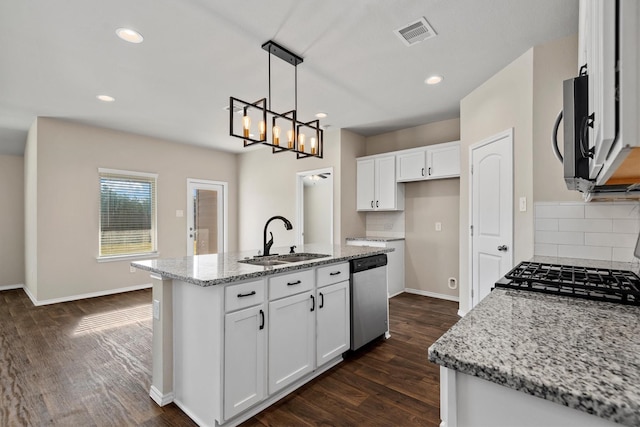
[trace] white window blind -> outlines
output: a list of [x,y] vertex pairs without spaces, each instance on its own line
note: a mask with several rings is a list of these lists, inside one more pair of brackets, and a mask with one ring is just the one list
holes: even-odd
[[156,187],[157,175],[153,174],[105,169],[99,169],[100,187],[100,216],[99,257],[112,257],[150,254],[157,252],[156,234]]

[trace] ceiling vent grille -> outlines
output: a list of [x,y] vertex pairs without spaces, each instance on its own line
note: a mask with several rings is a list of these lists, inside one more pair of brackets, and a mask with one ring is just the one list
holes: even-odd
[[407,46],[411,46],[420,42],[436,36],[436,33],[424,17],[416,21],[408,24],[403,27],[396,30],[394,32],[402,41]]

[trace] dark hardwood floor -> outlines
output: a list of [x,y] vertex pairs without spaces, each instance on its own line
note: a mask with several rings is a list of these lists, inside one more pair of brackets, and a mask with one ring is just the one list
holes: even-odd
[[[148,396],[151,373],[151,291],[145,290],[35,308],[22,290],[0,291],[0,426],[195,426],[173,403],[160,409]],[[438,367],[427,362],[427,347],[457,321],[457,303],[403,293],[390,300],[391,339],[373,343],[362,350],[348,356],[347,360],[243,424],[245,426],[437,426],[439,422],[439,404]]]

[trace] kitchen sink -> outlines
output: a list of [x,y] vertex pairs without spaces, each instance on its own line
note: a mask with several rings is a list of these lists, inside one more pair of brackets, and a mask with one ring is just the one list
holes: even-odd
[[288,262],[298,262],[311,260],[321,258],[325,258],[331,256],[326,254],[304,253],[298,253],[296,254],[291,254],[281,255],[277,257],[278,260]]
[[307,261],[320,258],[325,258],[331,256],[326,254],[306,253],[296,253],[294,254],[273,255],[275,256],[267,258],[256,257],[249,259],[240,260],[237,262],[254,265],[263,266],[271,266],[280,265],[297,262]]

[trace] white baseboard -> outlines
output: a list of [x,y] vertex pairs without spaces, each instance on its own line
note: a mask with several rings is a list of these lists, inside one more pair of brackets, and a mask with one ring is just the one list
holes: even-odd
[[59,303],[104,296],[138,290],[147,289],[152,287],[152,283],[114,289],[83,294],[44,300],[38,300],[34,297],[26,286],[23,286],[24,291],[29,297],[35,306],[41,306]]
[[388,298],[392,298],[405,292],[405,290],[404,289],[400,291],[393,294],[388,295]]
[[405,288],[405,292],[409,293],[414,294],[430,297],[447,300],[450,301],[459,302],[459,298],[460,297],[443,294],[426,291],[417,289]]
[[468,313],[466,312],[461,309],[459,309],[457,313],[459,315],[457,316],[463,317]]
[[173,392],[163,395],[156,387],[152,385],[150,389],[150,397],[160,406],[164,406],[174,401],[174,396]]
[[2,291],[20,289],[24,288],[24,285],[22,284],[16,284],[12,285],[6,285],[0,286],[0,291]]

